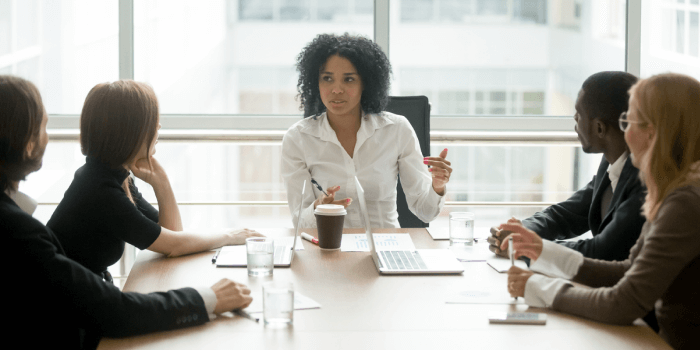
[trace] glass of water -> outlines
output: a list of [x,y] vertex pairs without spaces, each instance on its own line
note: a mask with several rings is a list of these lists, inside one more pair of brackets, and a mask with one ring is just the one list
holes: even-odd
[[274,260],[274,239],[267,237],[252,237],[246,239],[247,259],[247,268],[249,276],[268,276],[273,274]]
[[294,301],[294,295],[293,284],[290,282],[273,281],[263,284],[263,316],[265,325],[278,326],[284,326],[291,325],[293,321]]
[[450,245],[463,246],[472,246],[474,241],[474,221],[475,215],[471,212],[450,212],[449,218]]

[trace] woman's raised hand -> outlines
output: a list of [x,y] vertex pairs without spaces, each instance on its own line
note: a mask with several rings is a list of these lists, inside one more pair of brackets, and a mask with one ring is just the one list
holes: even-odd
[[150,165],[146,158],[139,159],[135,162],[130,165],[129,168],[133,173],[136,177],[142,180],[152,186],[154,186],[160,181],[167,176],[164,170],[157,160],[152,156],[150,158]]
[[[499,226],[500,230],[510,231],[513,238],[513,249],[514,257],[518,258],[524,255],[534,261],[541,255],[543,246],[542,239],[533,231],[526,228],[520,223],[506,223]],[[508,240],[504,240],[501,244],[500,248],[503,252],[508,249]]]
[[445,159],[449,150],[445,148],[438,157],[424,157],[424,164],[431,166],[429,170],[432,174],[432,185],[435,192],[442,196],[445,192],[445,187],[449,180],[452,170],[450,162]]
[[321,197],[317,198],[313,205],[315,209],[318,205],[325,204],[333,204],[342,205],[346,208],[352,202],[352,198],[347,198],[340,200],[335,200],[335,194],[340,188],[340,186],[335,186],[327,189],[328,196],[322,193]]

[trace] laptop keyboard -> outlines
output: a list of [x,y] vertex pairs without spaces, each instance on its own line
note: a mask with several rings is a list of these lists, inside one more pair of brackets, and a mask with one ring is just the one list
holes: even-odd
[[427,267],[417,251],[381,251],[377,253],[382,255],[388,269],[395,270],[427,270]]

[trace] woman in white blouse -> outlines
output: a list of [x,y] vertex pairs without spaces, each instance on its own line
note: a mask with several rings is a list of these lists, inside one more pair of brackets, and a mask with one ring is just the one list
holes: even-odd
[[[612,262],[585,258],[578,252],[548,241],[544,241],[535,233],[514,222],[501,225],[501,229],[512,231],[516,256],[526,256],[533,260],[528,271],[513,267],[508,271],[508,291],[513,296],[523,296],[529,306],[546,307],[607,323],[629,324],[654,309],[660,330],[658,334],[676,349],[700,349],[700,303],[697,299],[697,286],[700,273],[700,232],[697,221],[700,216],[700,102],[700,82],[691,77],[668,73],[641,80],[630,91],[629,110],[621,115],[620,123],[635,166],[640,169],[640,176],[648,191],[641,215],[647,218],[637,243],[631,250],[627,260]],[[583,288],[573,285],[569,279],[594,288]],[[506,240],[500,248],[508,248]]]
[[[348,212],[344,222],[344,227],[363,227],[359,205],[350,205],[357,196],[354,180],[356,175],[364,189],[372,228],[399,228],[396,204],[396,181],[399,174],[409,207],[416,216],[425,222],[433,220],[439,213],[444,204],[446,188],[451,173],[450,162],[446,160],[447,148],[437,157],[423,157],[416,134],[405,117],[382,111],[387,104],[391,70],[391,65],[379,46],[368,39],[346,34],[340,36],[324,34],[318,36],[302,50],[297,59],[297,68],[300,73],[297,87],[306,118],[289,128],[283,139],[281,168],[288,196],[289,209],[295,217],[300,204],[302,208],[301,227],[316,227],[313,211],[317,205],[333,203],[345,206]],[[326,191],[326,195],[315,187],[304,198],[300,197],[302,183],[313,178]]]

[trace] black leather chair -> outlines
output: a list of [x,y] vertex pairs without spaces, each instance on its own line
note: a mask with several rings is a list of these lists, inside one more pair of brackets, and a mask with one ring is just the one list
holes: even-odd
[[[390,96],[388,105],[385,110],[392,113],[405,116],[408,119],[416,133],[420,146],[421,151],[424,157],[430,155],[430,105],[427,96]],[[402,228],[419,228],[428,227],[428,223],[424,223],[409,210],[404,192],[399,178],[397,185],[397,206],[399,223]]]

